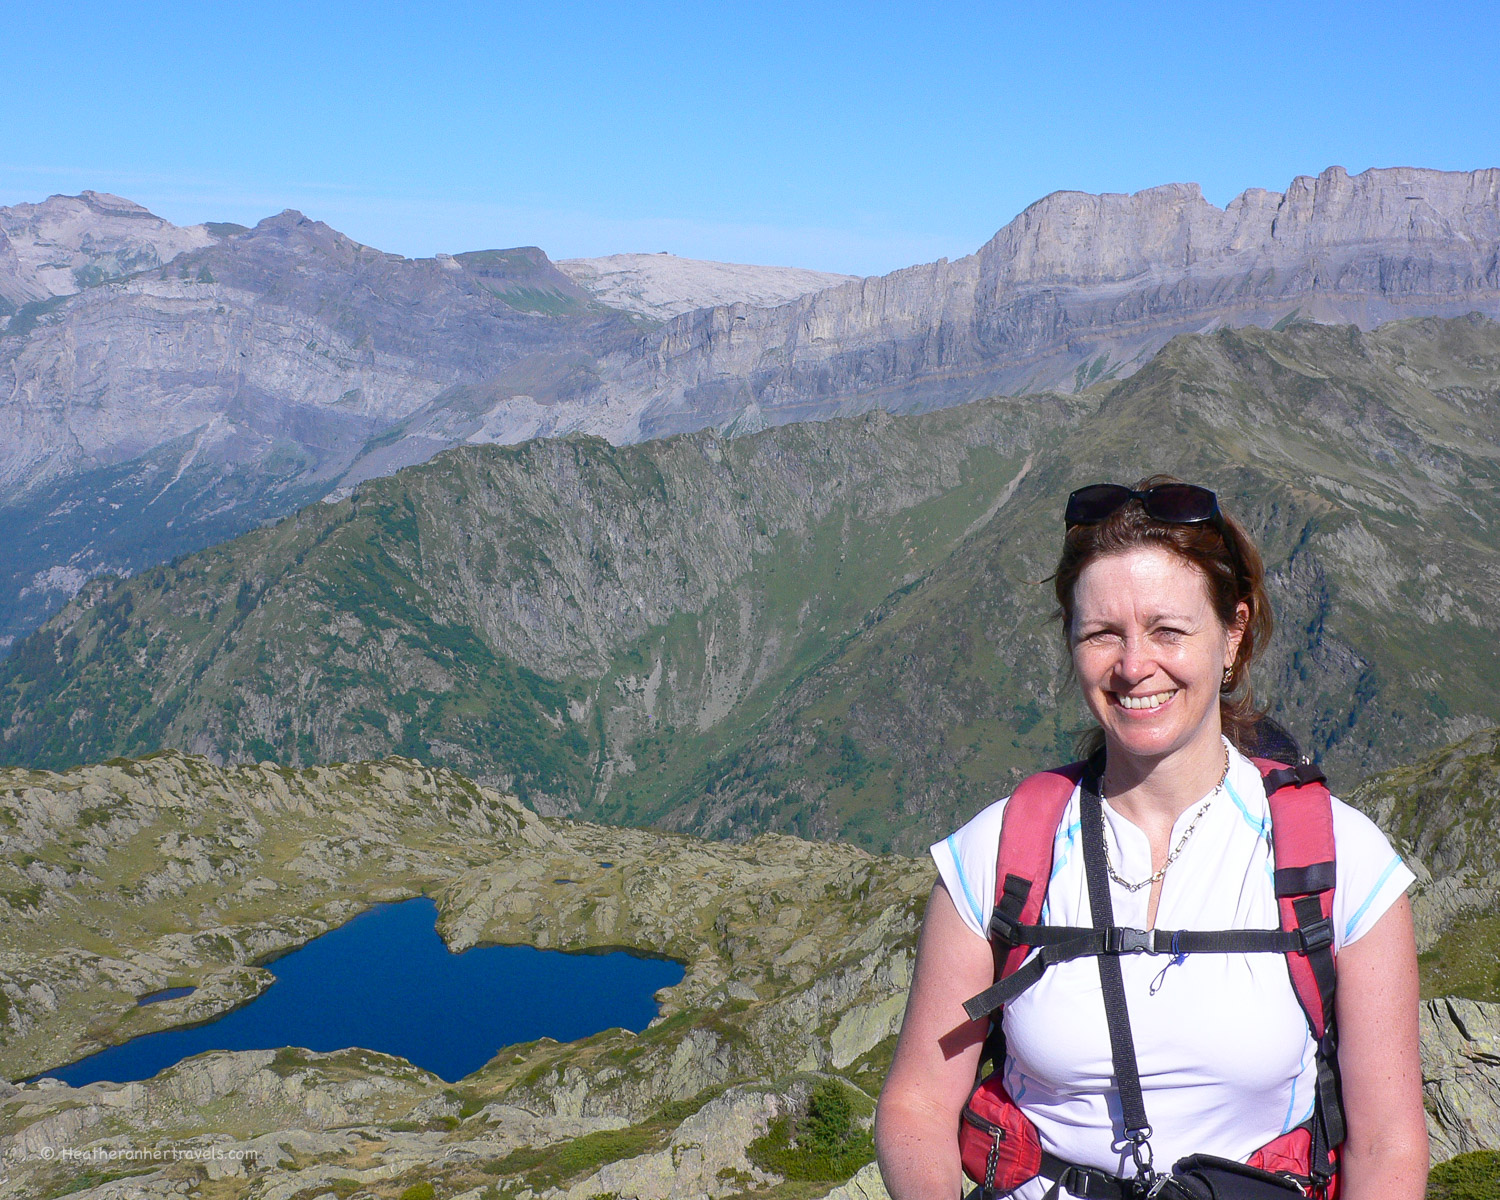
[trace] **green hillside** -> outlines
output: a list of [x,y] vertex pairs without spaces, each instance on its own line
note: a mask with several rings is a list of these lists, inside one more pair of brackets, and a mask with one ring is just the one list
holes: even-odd
[[1257,685],[1342,786],[1498,721],[1500,577],[1500,325],[1472,318],[1395,323],[1373,333],[1308,325],[1177,338],[1133,378],[1078,396],[997,400],[908,418],[881,415],[778,428],[731,441],[707,432],[617,449],[592,438],[461,449],[226,544],[121,583],[95,583],[0,666],[0,759],[52,768],[169,746],[224,759],[302,764],[401,754],[515,788],[537,809],[736,836],[767,827],[910,850],[1068,749],[1083,716],[1072,696],[1047,588],[1068,489],[1164,469],[1215,487],[1261,538],[1271,567],[1280,630]]

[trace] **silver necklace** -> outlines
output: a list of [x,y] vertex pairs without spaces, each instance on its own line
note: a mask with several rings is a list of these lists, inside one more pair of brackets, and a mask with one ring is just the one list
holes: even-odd
[[[1181,852],[1209,807],[1217,791],[1224,786],[1230,766],[1230,756],[1226,745],[1224,769],[1220,779],[1193,817],[1191,822],[1167,857],[1162,866],[1148,878],[1139,882],[1128,881],[1117,873],[1110,858],[1107,835],[1104,841],[1107,872],[1112,880],[1130,892],[1136,892],[1151,886],[1160,881]],[[1101,803],[1100,810],[1101,823],[1107,832],[1107,819],[1104,813],[1103,802],[1105,798],[1102,775],[1099,785]]]

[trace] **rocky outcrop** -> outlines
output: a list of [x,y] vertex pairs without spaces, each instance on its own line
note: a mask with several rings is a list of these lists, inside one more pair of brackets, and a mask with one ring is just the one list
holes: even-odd
[[1423,1077],[1433,1161],[1440,1161],[1475,1150],[1492,1150],[1500,1145],[1500,1004],[1483,1004],[1470,1000],[1442,998],[1425,1001],[1421,1016]]
[[595,258],[560,260],[555,264],[559,270],[606,305],[663,321],[696,309],[736,304],[772,307],[833,286],[854,281],[852,276],[792,267],[764,266],[686,259],[664,252],[656,254],[617,254]]

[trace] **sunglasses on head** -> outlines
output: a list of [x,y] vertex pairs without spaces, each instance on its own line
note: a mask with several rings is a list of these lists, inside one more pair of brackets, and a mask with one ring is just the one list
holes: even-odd
[[1148,517],[1161,523],[1187,525],[1211,522],[1227,540],[1227,532],[1216,494],[1207,488],[1191,484],[1169,483],[1138,490],[1115,484],[1097,484],[1078,489],[1070,494],[1065,511],[1065,528],[1102,522],[1130,501],[1139,501]]

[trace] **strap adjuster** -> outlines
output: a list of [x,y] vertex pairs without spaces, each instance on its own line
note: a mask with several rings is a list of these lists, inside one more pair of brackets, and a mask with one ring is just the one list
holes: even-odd
[[993,910],[989,925],[989,933],[991,938],[1005,943],[1012,946],[1018,944],[1018,923],[1006,915],[998,906]]
[[1311,953],[1325,949],[1334,943],[1333,923],[1330,917],[1323,917],[1299,927],[1304,953]]

